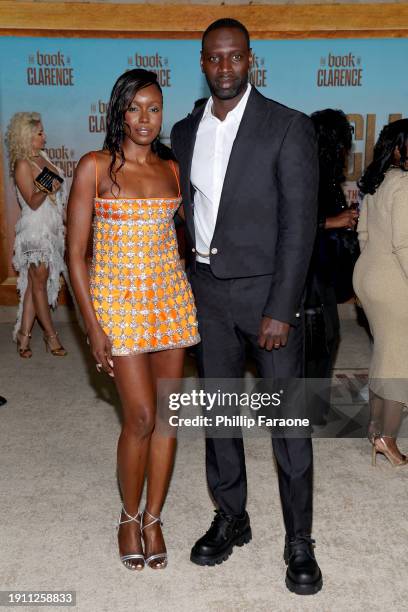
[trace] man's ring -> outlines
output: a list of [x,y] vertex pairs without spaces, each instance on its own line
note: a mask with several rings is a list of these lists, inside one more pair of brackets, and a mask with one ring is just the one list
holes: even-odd
[[97,363],[96,366],[97,371],[100,373],[102,366],[102,364],[101,363]]
[[279,348],[280,346],[280,344],[274,344],[274,348]]

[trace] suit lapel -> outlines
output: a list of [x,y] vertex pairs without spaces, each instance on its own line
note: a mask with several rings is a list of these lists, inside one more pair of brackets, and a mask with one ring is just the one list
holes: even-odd
[[187,153],[187,175],[190,182],[192,162],[197,133],[200,122],[203,115],[205,106],[204,108],[196,114],[192,114],[190,119],[189,128],[189,132],[187,136],[188,140]]
[[257,139],[257,132],[262,128],[263,110],[263,97],[252,87],[247,103],[231,152],[224,180],[217,217],[215,231],[222,220],[226,210],[232,201],[243,174],[243,170],[248,164],[248,156],[250,153],[250,148]]
[[191,181],[190,181],[192,162],[196,138],[199,125],[204,111],[205,105],[203,109],[196,113],[192,113],[189,117],[188,127],[187,128],[184,136],[185,142],[183,148],[185,152],[185,159],[184,166],[186,170],[184,177],[184,187],[183,191],[185,198],[183,201],[186,212],[186,219],[191,237],[195,240],[195,233],[192,202],[191,195]]

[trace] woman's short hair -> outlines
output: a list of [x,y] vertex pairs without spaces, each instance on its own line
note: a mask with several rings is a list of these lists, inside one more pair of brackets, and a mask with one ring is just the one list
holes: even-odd
[[13,175],[15,166],[18,159],[29,159],[32,154],[32,139],[34,131],[38,128],[38,125],[41,121],[41,115],[36,112],[17,112],[12,117],[7,128],[6,133],[5,140],[8,152],[10,175]]
[[209,33],[218,29],[232,28],[240,30],[244,35],[247,41],[248,49],[250,49],[250,38],[249,33],[246,27],[239,21],[235,19],[231,18],[220,18],[209,25],[205,31],[202,36],[202,50],[204,47],[205,39]]

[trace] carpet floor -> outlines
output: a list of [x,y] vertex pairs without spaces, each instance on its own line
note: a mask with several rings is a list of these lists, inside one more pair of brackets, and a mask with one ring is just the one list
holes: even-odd
[[[408,467],[394,468],[380,457],[376,468],[371,467],[369,443],[363,439],[315,439],[314,523],[315,551],[324,576],[324,589],[314,597],[300,597],[288,592],[284,584],[285,568],[282,558],[284,532],[270,440],[266,436],[247,439],[248,507],[253,529],[253,542],[236,550],[227,562],[214,568],[199,568],[189,561],[189,548],[208,526],[214,512],[206,490],[203,439],[180,436],[176,462],[167,502],[163,512],[164,530],[169,556],[169,567],[163,571],[130,572],[121,565],[118,557],[114,525],[120,506],[115,467],[116,442],[120,428],[118,398],[109,378],[97,374],[78,329],[73,324],[58,324],[60,335],[69,353],[63,360],[45,353],[38,328],[34,331],[32,360],[20,360],[10,340],[12,324],[0,324],[0,393],[9,400],[0,410],[0,519],[0,590],[76,590],[76,609],[85,612],[167,611],[262,612],[346,612],[381,611],[405,612],[408,608],[407,552],[408,548],[407,504]],[[351,320],[342,324],[343,341],[336,365],[337,369],[366,368],[371,350],[365,333]],[[400,442],[408,451],[408,439]]]

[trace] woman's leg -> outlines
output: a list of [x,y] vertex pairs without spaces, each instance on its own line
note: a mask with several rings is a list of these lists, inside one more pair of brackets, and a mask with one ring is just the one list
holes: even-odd
[[[51,318],[50,309],[48,302],[47,287],[47,283],[49,272],[45,263],[41,263],[37,265],[31,264],[29,268],[29,278],[31,279],[32,287],[32,296],[36,315],[43,327],[46,336],[56,336],[56,331],[53,322]],[[50,348],[53,349],[60,347],[60,343],[57,338],[52,338],[49,342]]]
[[[135,516],[138,512],[145,476],[149,446],[152,432],[154,428],[156,407],[155,402],[155,393],[148,353],[133,356],[113,357],[114,365],[115,383],[121,399],[123,420],[121,432],[118,443],[117,454],[118,476],[124,507],[129,515]],[[141,541],[140,525],[133,521],[120,526],[118,537],[120,555],[143,552]],[[140,561],[134,560],[133,565],[141,567]],[[122,514],[122,520],[126,520],[126,516]]]
[[369,388],[369,398],[370,418],[368,428],[368,438],[372,443],[376,435],[377,436],[383,434],[383,424],[384,412],[383,407],[383,399],[377,395]]
[[35,318],[35,310],[32,292],[32,284],[30,276],[28,274],[27,287],[24,295],[22,317],[21,319],[20,330],[17,331],[20,348],[23,351],[28,348],[31,339],[26,335],[31,333]]
[[383,430],[383,435],[388,437],[397,438],[399,431],[401,423],[404,404],[396,401],[385,399],[384,402]]
[[401,423],[404,404],[396,401],[383,398],[377,395],[370,389],[369,393],[370,411],[369,437],[375,434],[393,438],[397,438]]
[[368,436],[373,445],[377,448],[377,452],[381,452],[387,456],[390,461],[397,464],[405,462],[405,457],[398,449],[396,441],[401,423],[404,404],[378,396],[370,388],[370,393],[369,397],[370,403],[370,419]]
[[[158,422],[159,414],[156,416],[156,427],[151,437],[147,467],[147,490],[146,509],[148,513],[144,517],[144,525],[148,525],[153,520],[149,515],[159,517],[165,500],[173,467],[176,447],[176,439],[174,430],[168,428],[168,424]],[[179,379],[183,377],[184,349],[173,349],[149,354],[153,378],[156,384],[159,379]],[[156,522],[144,530],[145,552],[146,557],[166,551],[160,524]],[[158,568],[164,566],[163,559],[159,558],[151,563],[152,567]],[[166,414],[161,414],[166,418]]]

